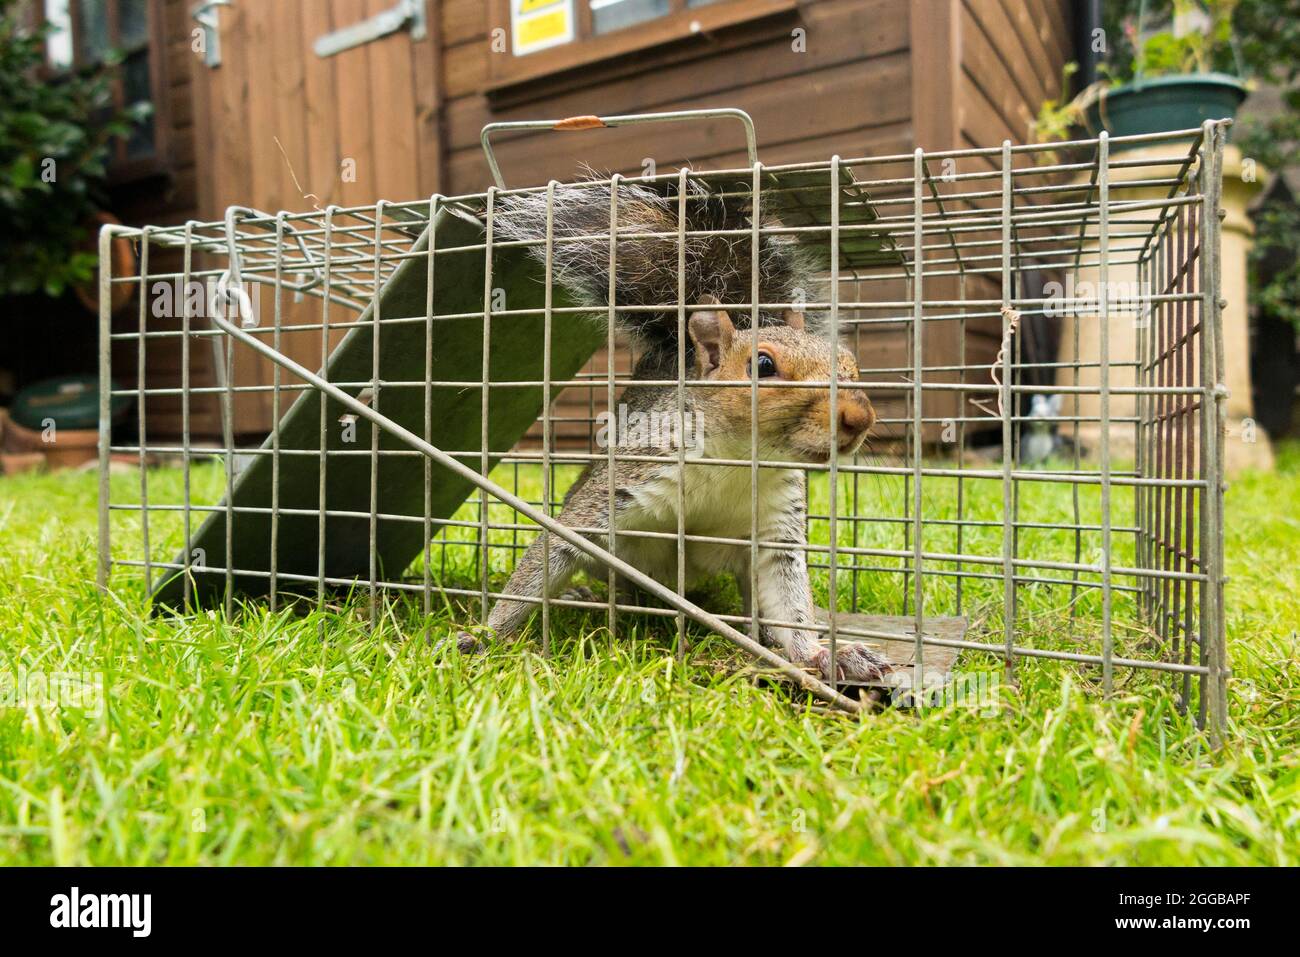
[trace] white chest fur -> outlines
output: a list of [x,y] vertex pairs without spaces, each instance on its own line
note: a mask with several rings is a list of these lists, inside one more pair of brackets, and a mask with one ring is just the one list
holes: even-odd
[[[684,530],[687,535],[750,541],[753,524],[753,475],[750,466],[719,466],[686,462],[684,487],[679,491],[679,467],[668,464],[654,477],[630,490],[631,504],[619,512],[618,531],[646,531],[674,537],[618,536],[617,553],[652,577],[673,585],[679,565],[677,540],[679,503],[684,502]],[[769,537],[778,518],[800,507],[803,492],[795,472],[764,468],[759,470],[757,502],[759,538]],[[742,572],[748,567],[749,549],[747,545],[688,541],[685,552],[687,581],[727,571]]]

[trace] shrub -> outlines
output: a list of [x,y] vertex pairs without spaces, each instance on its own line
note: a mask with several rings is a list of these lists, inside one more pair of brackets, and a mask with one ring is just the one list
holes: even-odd
[[22,8],[12,0],[0,0],[0,236],[0,296],[43,292],[52,297],[59,296],[68,284],[88,280],[96,270],[96,255],[81,248],[89,237],[87,222],[94,210],[105,205],[104,180],[113,138],[127,134],[139,114],[115,110],[109,76],[115,65],[93,72],[72,71],[54,78],[43,77],[45,29],[28,30]]

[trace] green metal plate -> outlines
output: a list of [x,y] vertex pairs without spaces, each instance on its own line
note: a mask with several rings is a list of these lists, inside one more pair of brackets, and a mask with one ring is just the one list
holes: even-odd
[[[848,271],[903,264],[905,259],[883,226],[877,229],[863,228],[880,220],[869,195],[855,179],[850,168],[842,166],[839,171],[839,221],[841,227],[850,227],[839,235],[840,269]],[[763,213],[789,227],[829,226],[831,222],[832,190],[830,173],[824,169],[763,171],[760,175],[760,202]],[[705,172],[694,177],[716,190],[748,200],[752,192],[752,176]],[[798,235],[799,242],[809,248],[823,272],[830,269],[830,237],[828,232],[817,231]]]
[[[328,517],[323,542],[319,541],[317,515],[279,515],[278,572],[315,578],[319,553],[323,551],[325,576],[369,582],[371,457],[356,454],[328,457],[325,507],[357,515]],[[478,465],[481,436],[483,322],[482,318],[434,319],[432,380],[466,384],[432,388],[433,428],[428,440],[443,450],[476,453],[466,464]],[[541,386],[504,386],[505,382],[542,380],[543,316],[539,314],[495,318],[491,327],[489,413],[489,447],[494,459],[513,448],[543,410]],[[374,546],[381,579],[394,580],[408,568],[424,546],[423,456],[380,456],[378,470],[378,512],[417,520],[378,520]],[[484,257],[482,249],[456,250],[484,242],[483,223],[455,208],[442,208],[435,223],[434,317],[481,311],[483,307]],[[380,381],[425,381],[425,322],[391,323],[381,323]],[[509,310],[542,308],[545,270],[524,248],[514,247],[494,251],[493,287],[503,289]],[[604,341],[604,331],[581,314],[562,314],[552,316],[552,379],[570,380]],[[380,290],[382,318],[421,317],[426,313],[427,257],[404,259]],[[271,549],[270,512],[235,512],[230,537],[234,570],[269,573]],[[373,304],[334,350],[326,367],[331,381],[366,381],[372,377]],[[280,456],[279,508],[313,510],[318,509],[319,456]],[[278,428],[281,450],[320,450],[320,393],[305,390],[285,413]],[[259,454],[234,480],[233,506],[270,510],[273,459]],[[424,388],[381,388],[377,407],[383,415],[421,436],[424,432]],[[446,519],[470,496],[473,485],[435,465],[432,472],[431,518]],[[203,549],[209,566],[225,567],[226,514],[212,513],[192,537],[193,547]],[[343,443],[342,405],[327,402],[327,449],[370,450],[370,423],[357,419],[354,442]],[[225,571],[192,569],[197,604],[210,603],[224,595]],[[180,607],[183,602],[183,573],[174,573],[155,590],[154,599],[161,606]],[[234,575],[234,594],[256,597],[269,591],[268,575]],[[405,449],[404,445],[381,430],[380,450]],[[553,305],[559,309],[573,304],[560,286],[554,286]],[[428,230],[412,249],[417,253],[428,249]],[[297,590],[310,591],[313,585],[304,581]]]

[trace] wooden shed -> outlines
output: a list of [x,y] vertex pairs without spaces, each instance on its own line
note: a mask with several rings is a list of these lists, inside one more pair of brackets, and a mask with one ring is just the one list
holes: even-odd
[[[219,219],[228,204],[289,211],[482,191],[491,181],[479,144],[480,127],[491,121],[729,106],[753,116],[765,164],[888,154],[1023,142],[1040,101],[1057,94],[1063,64],[1074,57],[1073,2],[1060,0],[230,0],[196,8],[192,0],[32,0],[46,15],[70,4],[71,48],[78,53],[123,40],[123,26],[145,16],[144,42],[135,53],[148,63],[144,88],[156,107],[147,163],[115,168],[115,213],[132,225]],[[511,186],[573,178],[580,165],[639,175],[651,164],[661,173],[687,163],[696,170],[743,165],[743,141],[722,121],[664,128],[517,135],[501,139],[497,157]],[[179,385],[179,345],[150,350],[145,377],[151,387]],[[271,427],[269,402],[254,394],[241,394],[236,427],[250,439]],[[178,403],[150,402],[148,430],[155,436],[177,433]],[[988,330],[970,329],[967,356],[972,361],[997,349]],[[218,433],[216,409],[195,407],[195,438]],[[210,354],[198,349],[191,372],[194,385],[212,384]],[[270,381],[266,363],[244,363],[240,381]],[[114,358],[123,379],[133,376],[133,352]],[[319,354],[298,356],[311,366]]]

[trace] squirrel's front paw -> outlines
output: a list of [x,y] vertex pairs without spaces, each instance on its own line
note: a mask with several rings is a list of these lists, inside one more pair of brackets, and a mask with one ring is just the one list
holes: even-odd
[[[854,642],[838,643],[835,663],[839,681],[877,681],[894,670],[892,665],[881,655],[866,645]],[[827,680],[832,680],[829,647],[820,647],[808,664],[818,669]]]
[[599,596],[588,587],[584,585],[573,585],[565,589],[558,597],[564,600],[589,602],[594,603],[601,602]]
[[486,644],[481,637],[470,632],[461,630],[456,635],[457,650],[462,654],[477,654],[486,650]]

